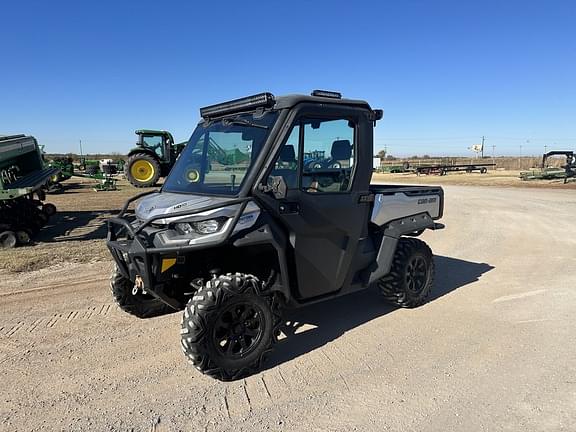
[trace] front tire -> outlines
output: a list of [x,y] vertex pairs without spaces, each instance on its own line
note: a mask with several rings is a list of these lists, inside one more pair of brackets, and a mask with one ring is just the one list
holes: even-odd
[[434,266],[433,255],[431,250],[426,243],[418,239],[410,238],[401,238],[398,242],[390,273],[379,280],[378,285],[381,293],[387,301],[401,307],[408,308],[413,308],[421,305],[425,303],[429,296],[434,282]]
[[130,280],[124,277],[116,266],[110,278],[110,286],[113,298],[116,303],[123,311],[140,318],[149,318],[174,312],[172,308],[149,294],[143,294],[139,291],[136,295],[132,294],[132,289],[134,285]]
[[194,296],[188,303],[184,311],[181,329],[181,342],[182,348],[190,363],[203,373],[222,381],[229,381],[242,378],[259,371],[267,355],[272,349],[281,320],[280,306],[273,294],[265,291],[262,284],[255,276],[237,273],[224,275],[208,281]]

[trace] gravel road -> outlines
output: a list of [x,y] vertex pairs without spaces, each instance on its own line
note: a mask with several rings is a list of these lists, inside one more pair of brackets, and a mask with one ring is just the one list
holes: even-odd
[[271,430],[302,431],[572,431],[576,422],[576,282],[576,191],[570,190],[522,189],[446,186],[445,231],[424,233],[435,254],[437,274],[433,300],[416,310],[399,310],[382,303],[376,292],[368,291],[310,307],[288,315],[283,338],[264,372],[241,381],[224,384],[201,375],[186,362],[179,346],[180,313],[143,321],[123,314],[112,304],[106,279],[111,263],[80,264],[5,278],[0,284],[0,431],[54,430],[259,431]]

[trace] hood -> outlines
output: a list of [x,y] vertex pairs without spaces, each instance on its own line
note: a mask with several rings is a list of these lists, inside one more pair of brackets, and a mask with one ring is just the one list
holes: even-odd
[[[187,210],[198,209],[209,206],[222,203],[233,199],[226,197],[213,197],[196,195],[165,192],[160,192],[148,196],[141,200],[136,207],[135,213],[137,218],[144,221],[152,217],[159,215],[167,215]],[[157,221],[162,224],[162,219]]]

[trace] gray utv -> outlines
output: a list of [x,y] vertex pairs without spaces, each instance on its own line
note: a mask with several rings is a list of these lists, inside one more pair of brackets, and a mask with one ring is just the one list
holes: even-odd
[[[443,190],[438,187],[371,185],[373,154],[373,128],[383,113],[361,100],[343,99],[339,93],[315,90],[311,96],[293,95],[278,97],[264,93],[200,109],[202,118],[160,191],[152,191],[130,198],[118,216],[109,220],[107,245],[117,264],[111,279],[112,295],[123,310],[142,319],[183,309],[181,342],[185,355],[198,370],[220,380],[234,380],[258,371],[279,334],[283,311],[359,291],[376,283],[385,300],[402,307],[415,307],[425,302],[433,285],[434,269],[431,249],[416,237],[426,229],[438,229],[443,210]],[[138,200],[135,212],[128,211],[130,203]]]

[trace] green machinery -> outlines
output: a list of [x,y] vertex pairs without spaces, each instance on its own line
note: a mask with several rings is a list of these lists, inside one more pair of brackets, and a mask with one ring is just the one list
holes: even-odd
[[186,142],[175,144],[174,139],[170,132],[159,130],[137,130],[135,132],[138,137],[137,145],[128,154],[128,160],[125,166],[125,171],[126,177],[130,183],[136,187],[150,187],[155,185],[160,177],[166,176],[170,171],[176,160],[186,144]]
[[32,238],[48,221],[49,217],[56,213],[56,207],[52,204],[44,203],[45,191],[51,183],[51,179],[59,175],[59,168],[46,166],[43,159],[41,150],[35,138],[21,134],[22,135],[0,136],[0,247],[4,248],[13,247],[19,244],[29,244]]
[[59,172],[52,177],[53,184],[59,184],[59,183],[72,177],[74,174],[75,169],[74,168],[73,159],[70,157],[57,157],[49,162],[49,166],[59,169]]
[[[563,179],[565,184],[571,179],[576,178],[576,155],[574,151],[552,151],[543,155],[541,167],[533,169],[530,171],[525,171],[520,173],[520,178],[523,180],[538,180],[542,179],[544,180]],[[566,158],[565,165],[558,167],[548,167],[547,160],[553,156],[563,156]]]
[[110,191],[117,190],[116,183],[116,174],[123,169],[124,160],[119,160],[115,161],[110,159],[98,160],[89,160],[83,157],[80,159],[80,163],[76,168],[71,157],[58,157],[50,161],[49,165],[60,170],[58,174],[52,177],[53,184],[53,189],[56,189],[58,185],[61,188],[60,182],[68,179],[72,177],[81,177],[96,180],[96,183],[93,188],[96,191]]

